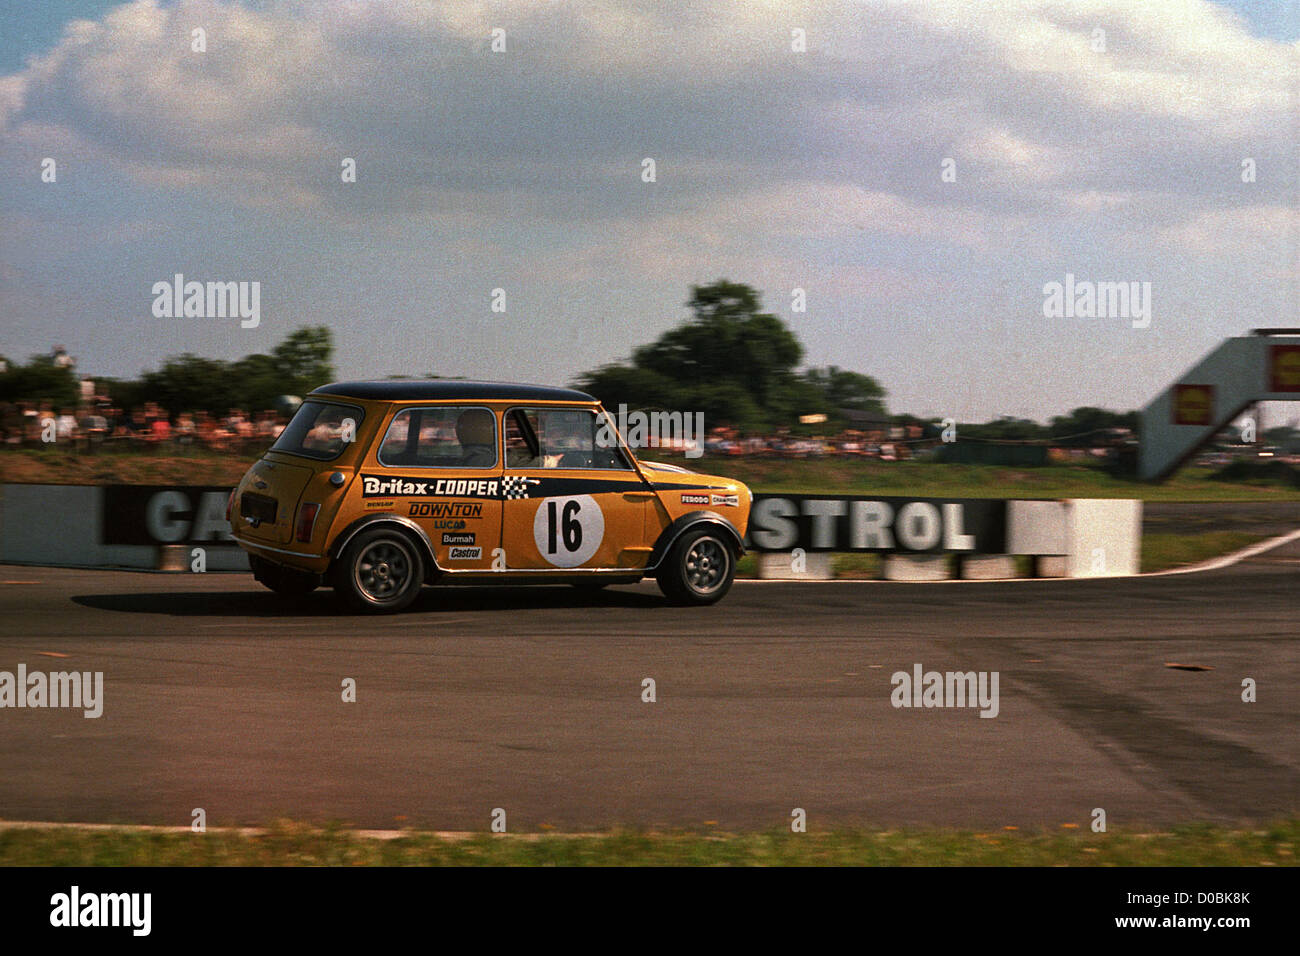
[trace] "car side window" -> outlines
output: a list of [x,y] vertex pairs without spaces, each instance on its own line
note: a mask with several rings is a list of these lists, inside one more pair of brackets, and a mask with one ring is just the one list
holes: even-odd
[[619,447],[612,431],[603,427],[604,423],[591,409],[547,408],[513,408],[505,414],[506,467],[513,469],[545,469],[566,468],[631,470],[631,465]]
[[303,403],[273,444],[271,450],[326,461],[338,457],[349,442],[364,414],[360,408],[308,400]]
[[380,463],[389,467],[436,467],[469,469],[492,468],[497,464],[497,429],[495,412],[485,407],[475,406],[432,406],[402,410],[394,417],[380,445],[377,457]]

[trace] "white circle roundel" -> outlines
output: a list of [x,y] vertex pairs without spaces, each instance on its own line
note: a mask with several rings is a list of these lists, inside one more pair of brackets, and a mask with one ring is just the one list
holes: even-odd
[[534,536],[536,545],[543,559],[555,566],[565,568],[579,567],[589,561],[597,550],[603,538],[604,520],[600,507],[591,495],[541,498],[534,520]]

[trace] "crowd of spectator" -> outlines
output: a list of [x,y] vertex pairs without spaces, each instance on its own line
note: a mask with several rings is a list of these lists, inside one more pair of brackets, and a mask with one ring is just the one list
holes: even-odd
[[76,408],[54,408],[48,403],[20,402],[0,405],[0,442],[6,448],[55,446],[83,452],[148,449],[164,452],[203,448],[221,451],[241,451],[263,448],[271,444],[285,427],[286,420],[271,409],[250,415],[241,409],[231,409],[225,416],[215,416],[205,411],[187,412],[171,415],[157,404],[150,402],[138,407],[122,409],[105,402],[96,402]]
[[[272,444],[286,425],[286,419],[271,409],[252,414],[236,408],[219,417],[202,410],[171,415],[155,402],[123,410],[102,399],[76,408],[54,407],[48,402],[21,402],[0,404],[0,445],[7,448],[55,446],[88,453],[103,450],[150,450],[165,453],[201,448],[222,451],[257,451]],[[850,430],[828,438],[795,436],[785,428],[770,436],[744,436],[730,428],[713,428],[704,446],[710,455],[792,458],[862,457],[892,460],[913,457],[923,432],[919,426],[909,425],[868,432]],[[679,451],[681,442],[666,441],[663,446],[667,452]]]
[[853,458],[872,458],[889,461],[916,457],[921,445],[935,445],[939,440],[936,434],[927,437],[920,425],[897,425],[868,431],[850,429],[829,437],[803,437],[790,434],[788,430],[780,430],[777,435],[741,437],[732,429],[715,429],[705,443],[705,453],[716,455],[806,459],[834,457]]

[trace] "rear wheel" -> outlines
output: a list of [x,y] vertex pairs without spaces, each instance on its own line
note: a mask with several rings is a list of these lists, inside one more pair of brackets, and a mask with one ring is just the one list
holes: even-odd
[[681,605],[709,605],[721,599],[729,589],[735,576],[736,554],[731,544],[710,528],[701,528],[684,533],[673,545],[656,575],[659,586],[671,603]]
[[424,563],[419,549],[409,537],[399,531],[383,528],[360,532],[350,541],[338,560],[334,571],[336,592],[351,609],[365,613],[393,613],[408,607],[419,595],[424,578]]

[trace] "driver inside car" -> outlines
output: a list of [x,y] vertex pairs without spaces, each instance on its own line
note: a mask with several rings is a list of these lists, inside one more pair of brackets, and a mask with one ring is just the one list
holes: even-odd
[[456,434],[463,453],[461,465],[467,467],[490,467],[496,463],[495,432],[495,416],[490,410],[483,408],[472,408],[461,412],[456,423]]
[[543,428],[545,437],[541,444],[545,453],[545,468],[586,467],[590,466],[590,456],[585,449],[585,442],[588,438],[589,424],[583,417],[561,412],[545,416]]

